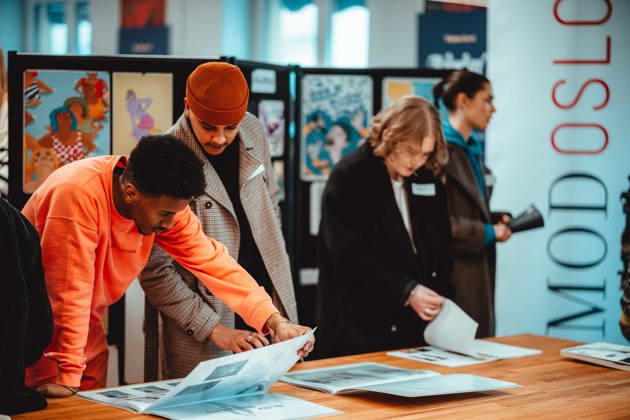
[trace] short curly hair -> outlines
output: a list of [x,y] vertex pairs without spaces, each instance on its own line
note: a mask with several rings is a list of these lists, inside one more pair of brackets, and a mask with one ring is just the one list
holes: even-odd
[[189,147],[171,135],[150,135],[142,138],[132,151],[126,168],[123,174],[124,179],[131,181],[141,194],[156,197],[164,195],[180,199],[192,199],[202,194],[206,186],[202,162]]

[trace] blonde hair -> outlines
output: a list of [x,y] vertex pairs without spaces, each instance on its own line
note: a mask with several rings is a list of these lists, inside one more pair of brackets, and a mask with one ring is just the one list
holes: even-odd
[[436,141],[435,149],[425,164],[426,167],[438,175],[448,160],[448,153],[441,122],[440,114],[434,106],[423,98],[416,96],[404,96],[393,103],[387,108],[379,112],[372,120],[369,131],[368,140],[374,149],[374,154],[384,158],[388,157],[398,144],[409,141],[418,143],[421,147],[423,139],[432,135]]

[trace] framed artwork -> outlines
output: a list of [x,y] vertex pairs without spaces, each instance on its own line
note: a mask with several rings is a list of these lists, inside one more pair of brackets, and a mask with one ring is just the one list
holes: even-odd
[[363,143],[367,135],[367,124],[372,115],[373,91],[373,82],[371,77],[366,75],[339,75],[307,74],[302,78],[301,119],[301,163],[300,178],[306,181],[325,180],[334,166],[340,159]]
[[141,73],[113,72],[113,109],[114,114],[113,137],[113,154],[128,155],[143,136],[160,133],[169,128],[173,123],[173,95],[172,91],[173,77],[171,73]]
[[382,83],[382,109],[386,108],[392,103],[403,96],[412,95],[419,96],[433,103],[434,97],[433,99],[432,89],[435,84],[441,80],[440,78],[405,77],[384,77]]
[[26,69],[24,73],[24,104],[23,191],[30,194],[56,169],[74,161],[88,157],[111,154],[110,125],[110,78],[108,72],[46,70]]

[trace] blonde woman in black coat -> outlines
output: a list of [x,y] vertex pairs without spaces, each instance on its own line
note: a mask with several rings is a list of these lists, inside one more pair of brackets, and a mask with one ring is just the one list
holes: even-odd
[[424,326],[439,313],[444,298],[451,296],[450,272],[451,262],[450,251],[451,233],[444,188],[437,175],[447,158],[446,146],[438,112],[431,104],[419,97],[404,97],[376,115],[372,122],[367,142],[342,159],[332,171],[323,195],[322,214],[318,240],[319,261],[318,312],[318,357],[329,357],[421,345]]

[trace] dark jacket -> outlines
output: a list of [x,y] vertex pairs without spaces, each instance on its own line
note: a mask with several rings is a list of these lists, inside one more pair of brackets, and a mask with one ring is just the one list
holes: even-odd
[[[495,336],[495,326],[494,298],[495,290],[495,265],[496,255],[494,242],[484,246],[484,236],[486,225],[491,224],[500,218],[500,214],[493,215],[489,209],[489,202],[492,190],[492,185],[486,185],[485,200],[482,196],[472,168],[464,151],[456,145],[449,143],[449,161],[445,168],[448,203],[453,239],[453,253],[454,259],[452,279],[455,290],[455,302],[478,323],[477,337]],[[489,175],[489,169],[482,167],[485,175]]]
[[412,246],[394,197],[391,181],[382,158],[374,156],[370,145],[366,143],[342,159],[335,167],[327,183],[322,200],[322,215],[318,239],[319,277],[317,305],[318,327],[316,352],[318,357],[327,357],[422,345],[425,322],[409,307],[403,306],[411,290],[419,283],[447,297],[451,296],[450,274],[451,264],[450,247],[451,237],[445,193],[442,183],[429,172],[421,169],[418,174],[405,180],[414,241],[418,253],[414,254]]
[[51,340],[53,328],[53,319],[44,279],[44,273],[41,260],[40,238],[36,230],[23,215],[6,201],[0,197],[0,242],[2,249],[0,253],[0,296],[2,300],[0,307],[0,414],[14,414],[42,409],[46,407],[46,400],[39,394],[25,387],[24,382],[25,368],[38,360]]

